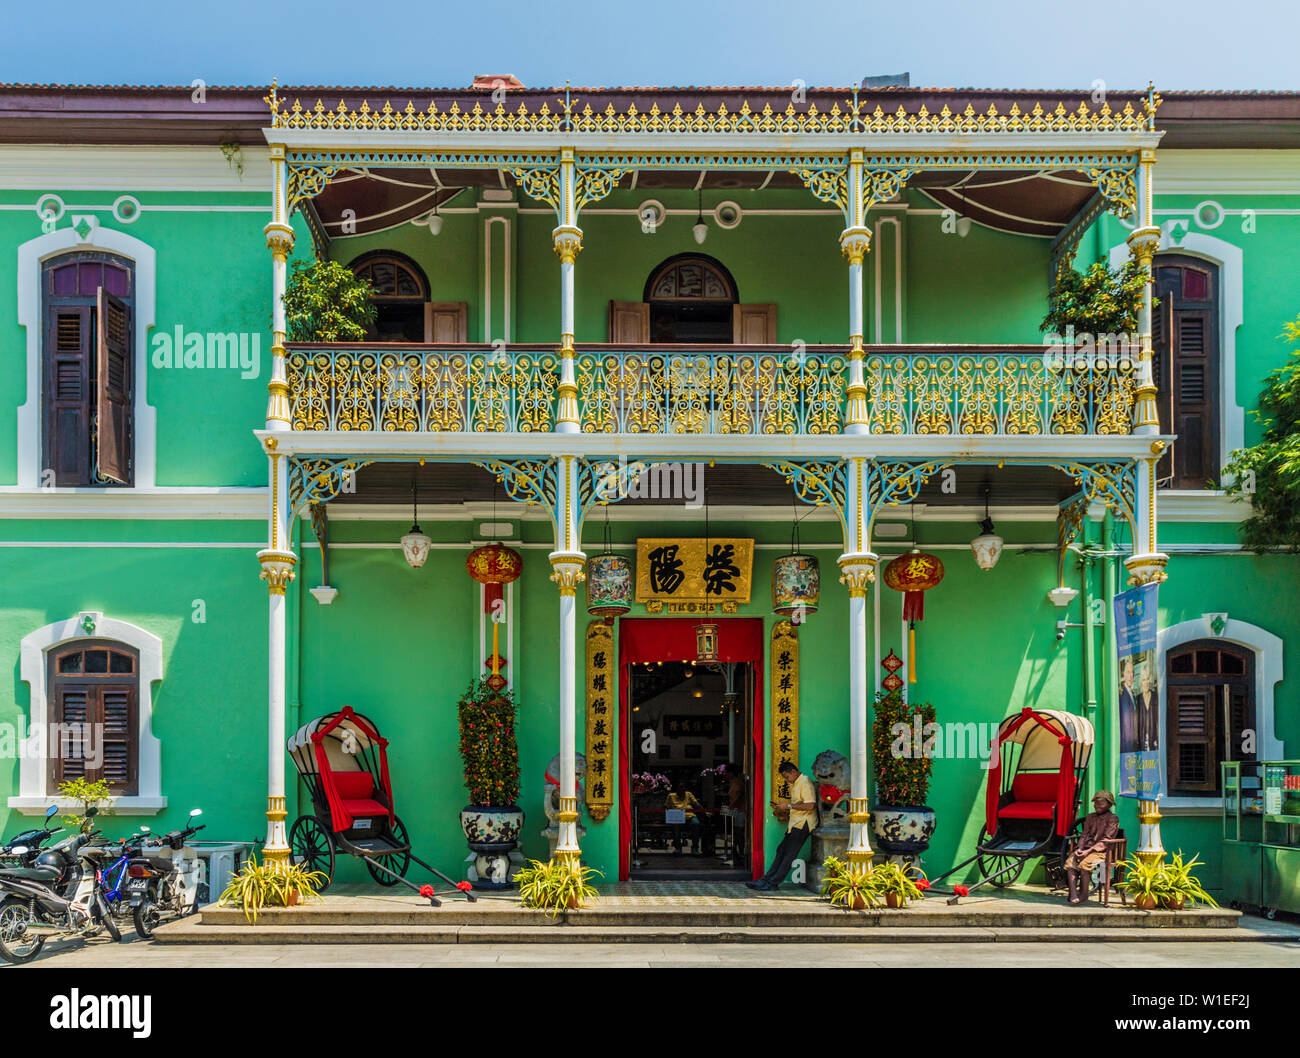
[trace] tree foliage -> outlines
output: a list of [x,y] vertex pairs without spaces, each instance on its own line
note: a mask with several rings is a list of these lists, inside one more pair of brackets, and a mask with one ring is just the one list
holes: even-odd
[[[1049,310],[1039,329],[1064,335],[1071,326],[1076,334],[1134,334],[1137,330],[1137,314],[1147,279],[1146,274],[1134,259],[1129,258],[1119,269],[1112,270],[1105,262],[1096,261],[1084,273],[1069,267],[1058,279],[1049,296]],[[1153,307],[1159,303],[1153,298]]]
[[1300,320],[1300,315],[1284,325],[1283,339],[1293,347],[1284,365],[1267,376],[1254,415],[1264,426],[1262,438],[1256,445],[1234,451],[1224,470],[1225,480],[1223,487],[1227,493],[1249,497],[1253,512],[1240,526],[1241,537],[1246,547],[1257,552],[1281,548],[1294,552],[1300,551]]
[[309,263],[296,259],[283,298],[286,317],[287,337],[289,341],[318,342],[360,341],[366,338],[368,329],[375,321],[376,311],[371,299],[373,289],[368,281],[360,279],[347,267],[335,261],[319,260]]
[[486,807],[509,807],[516,804],[519,793],[519,760],[515,727],[516,709],[511,690],[494,691],[488,684],[488,677],[483,676],[469,685],[458,703],[460,731],[460,751],[464,767],[464,777],[471,805]]

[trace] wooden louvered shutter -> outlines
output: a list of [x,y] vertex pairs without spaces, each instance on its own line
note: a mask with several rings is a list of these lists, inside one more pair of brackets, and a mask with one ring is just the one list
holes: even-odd
[[90,307],[58,306],[50,309],[47,316],[45,391],[44,455],[43,469],[53,472],[55,486],[86,485],[90,480],[90,412],[92,316]]
[[[94,688],[75,684],[60,687],[56,696],[54,717],[57,724],[78,725],[78,729],[84,730],[84,725],[92,722],[95,711]],[[67,752],[74,747],[68,742],[56,737],[53,732],[47,732],[47,754],[49,762],[50,790],[54,791],[59,783],[80,778],[94,778],[87,774],[84,758],[80,752]]]
[[124,484],[129,484],[131,471],[131,444],[130,311],[123,302],[109,294],[102,287],[98,289],[96,371],[97,471],[100,476]]
[[117,793],[132,794],[137,793],[136,742],[136,688],[129,686],[105,686],[100,689],[100,714],[102,718],[102,743],[103,761],[98,773]]
[[1169,714],[1167,721],[1171,792],[1213,792],[1217,787],[1217,768],[1215,732],[1216,687],[1203,686],[1172,686],[1168,688]]
[[467,342],[467,324],[468,306],[466,302],[438,302],[425,304],[426,323],[425,330],[425,342],[445,344],[459,344]]
[[1162,432],[1177,434],[1177,440],[1158,465],[1159,478],[1175,488],[1200,488],[1219,474],[1218,449],[1219,420],[1217,399],[1219,376],[1217,272],[1207,262],[1162,254],[1158,261],[1167,262],[1156,269],[1156,295],[1161,303],[1153,314],[1153,372],[1158,391],[1158,403]]

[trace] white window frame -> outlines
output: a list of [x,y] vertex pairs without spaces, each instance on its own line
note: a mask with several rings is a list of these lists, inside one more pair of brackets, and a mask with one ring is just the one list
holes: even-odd
[[20,641],[20,677],[30,687],[29,733],[23,744],[20,762],[19,794],[8,798],[8,807],[26,815],[41,815],[52,802],[62,809],[79,809],[81,805],[47,793],[48,769],[46,728],[51,716],[48,681],[49,652],[72,643],[109,640],[133,647],[138,655],[138,707],[137,712],[138,794],[111,796],[108,806],[118,815],[155,815],[167,807],[167,798],[161,794],[160,743],[151,732],[153,685],[162,679],[162,644],[160,638],[134,624],[102,616],[99,612],[80,612],[76,617],[37,628]]
[[[1157,656],[1160,665],[1158,682],[1160,743],[1159,764],[1162,783],[1168,785],[1167,680],[1169,651],[1193,641],[1208,640],[1238,646],[1254,653],[1255,677],[1256,760],[1285,759],[1284,743],[1276,737],[1274,688],[1283,678],[1283,640],[1271,632],[1247,622],[1229,619],[1223,614],[1205,614],[1199,618],[1178,623],[1159,630],[1157,636]],[[1160,812],[1169,815],[1218,815],[1222,808],[1222,798],[1213,796],[1201,797],[1180,795],[1161,797]],[[1225,624],[1221,633],[1216,635],[1211,622],[1225,616]]]
[[[132,426],[133,462],[133,489],[153,489],[156,481],[156,413],[147,400],[148,360],[148,333],[155,323],[156,254],[152,246],[119,231],[103,227],[95,217],[74,216],[73,223],[86,220],[85,237],[73,227],[62,227],[18,245],[17,296],[18,321],[26,330],[26,401],[17,410],[17,487],[24,489],[41,488],[42,408],[43,404],[41,360],[44,327],[41,313],[43,268],[46,261],[70,252],[102,251],[130,259],[134,266],[135,280],[133,324],[135,353],[134,360]],[[104,488],[82,487],[80,491],[104,493]]]

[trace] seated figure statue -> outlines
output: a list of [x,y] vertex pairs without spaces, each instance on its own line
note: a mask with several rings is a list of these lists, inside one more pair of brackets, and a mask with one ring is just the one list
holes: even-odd
[[1118,818],[1113,811],[1116,799],[1109,791],[1101,790],[1092,799],[1094,810],[1085,817],[1078,840],[1065,862],[1069,904],[1076,904],[1087,901],[1090,875],[1095,866],[1105,860],[1105,840],[1116,837],[1119,827]]

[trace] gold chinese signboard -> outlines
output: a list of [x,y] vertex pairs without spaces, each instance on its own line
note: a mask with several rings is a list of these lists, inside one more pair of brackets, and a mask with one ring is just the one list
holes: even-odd
[[[754,543],[753,539],[705,538],[642,538],[637,540],[636,601],[640,603],[675,604],[717,604],[727,613],[726,605],[750,602]],[[712,612],[698,610],[676,612]]]
[[773,625],[770,646],[771,756],[771,786],[773,800],[788,803],[790,796],[789,785],[779,773],[781,761],[788,760],[798,764],[799,742],[799,645],[793,623],[783,620]]
[[611,628],[602,621],[590,621],[586,636],[586,802],[589,815],[594,821],[602,821],[609,815],[613,804],[614,717],[613,706],[615,687],[613,656],[614,645]]

